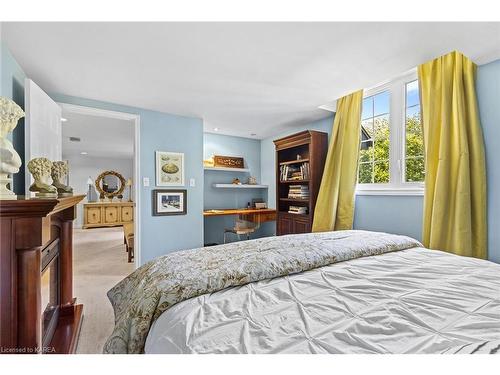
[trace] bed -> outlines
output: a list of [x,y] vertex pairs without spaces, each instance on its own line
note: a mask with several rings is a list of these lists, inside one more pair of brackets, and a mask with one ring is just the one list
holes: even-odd
[[340,231],[275,237],[173,253],[146,264],[112,289],[108,294],[115,310],[116,326],[104,349],[105,353],[427,353],[500,353],[500,265],[483,260],[458,256],[440,251],[426,249],[417,241],[408,237],[367,231]]

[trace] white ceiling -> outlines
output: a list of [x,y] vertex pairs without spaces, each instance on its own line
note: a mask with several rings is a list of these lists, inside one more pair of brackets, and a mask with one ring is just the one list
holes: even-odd
[[123,104],[204,119],[206,132],[218,127],[220,133],[249,137],[252,132],[259,138],[274,135],[288,127],[325,117],[328,113],[317,108],[357,89],[369,87],[403,73],[428,60],[452,50],[459,50],[480,64],[500,57],[500,23],[421,23],[3,23],[2,37],[29,77],[47,91]]
[[[90,157],[125,159],[133,159],[134,151],[134,122],[130,120],[124,120],[92,115],[76,113],[68,111],[63,108],[62,117],[68,120],[62,123],[62,134],[63,140],[62,151],[64,159],[70,156],[83,158]],[[82,140],[79,142],[71,142],[68,137],[77,137]],[[87,155],[81,155],[81,152],[87,152]]]

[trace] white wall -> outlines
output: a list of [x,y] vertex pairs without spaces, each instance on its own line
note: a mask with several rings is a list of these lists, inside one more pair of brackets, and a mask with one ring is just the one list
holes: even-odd
[[[90,176],[94,182],[98,175],[107,170],[112,170],[121,174],[126,180],[133,177],[133,159],[118,159],[95,157],[87,155],[82,155],[76,156],[72,155],[68,156],[63,154],[63,160],[68,160],[69,170],[69,184],[74,190],[74,194],[87,194],[88,190],[87,179]],[[83,205],[86,201],[79,204],[77,208],[77,218],[74,223],[74,228],[81,228],[83,221]],[[127,186],[123,192],[124,200],[128,200],[129,196],[129,190]]]

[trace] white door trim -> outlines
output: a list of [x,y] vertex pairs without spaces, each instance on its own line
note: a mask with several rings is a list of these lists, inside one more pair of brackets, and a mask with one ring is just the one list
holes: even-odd
[[135,267],[136,269],[140,267],[141,252],[140,239],[141,234],[140,227],[141,208],[140,193],[141,189],[140,178],[140,115],[124,112],[113,111],[90,107],[58,102],[63,110],[74,113],[98,116],[126,120],[130,120],[134,121],[134,188],[133,195],[135,204],[134,215],[134,255]]

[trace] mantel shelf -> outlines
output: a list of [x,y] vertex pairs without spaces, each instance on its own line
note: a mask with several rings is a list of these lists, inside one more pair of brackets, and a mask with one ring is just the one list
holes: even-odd
[[253,185],[247,184],[234,184],[228,183],[230,184],[221,183],[220,183],[213,184],[213,187],[218,188],[228,188],[247,189],[267,189],[269,185],[261,185],[257,184]]
[[204,167],[205,172],[206,171],[208,170],[217,171],[238,172],[244,173],[249,172],[250,172],[250,169],[246,168],[238,168],[220,167]]

